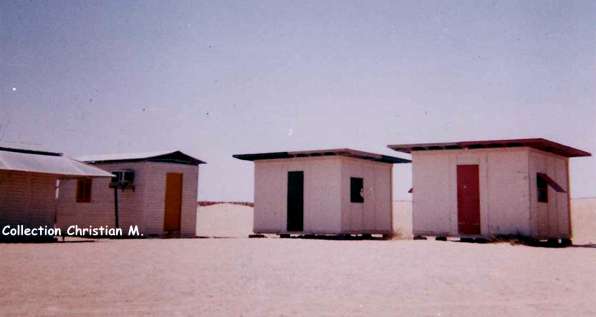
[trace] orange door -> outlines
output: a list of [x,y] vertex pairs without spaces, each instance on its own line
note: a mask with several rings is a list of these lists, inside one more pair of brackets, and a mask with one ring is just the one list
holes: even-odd
[[164,231],[180,231],[182,200],[182,185],[183,175],[179,173],[168,173],[166,177],[165,209],[164,220]]
[[458,229],[460,234],[467,235],[478,235],[481,233],[480,226],[480,204],[479,181],[479,169],[478,165],[457,165],[457,192],[458,214]]

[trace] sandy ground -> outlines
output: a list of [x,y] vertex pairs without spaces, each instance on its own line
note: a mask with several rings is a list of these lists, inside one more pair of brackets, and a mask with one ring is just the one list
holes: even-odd
[[197,208],[197,223],[196,232],[197,236],[210,237],[247,237],[252,233],[253,225],[253,207],[230,204],[218,204],[209,206]]
[[572,218],[573,236],[574,234],[573,240],[575,244],[596,244],[596,198],[578,198],[571,201]]
[[104,240],[86,243],[24,244],[0,244],[2,282],[0,286],[0,314],[5,315],[175,315],[228,316],[394,316],[398,315],[413,316],[596,316],[596,248],[573,247],[560,249],[540,248],[517,245],[402,240],[398,241],[341,241],[286,239],[243,239]]
[[[387,241],[351,241],[284,239],[246,239],[252,228],[252,208],[233,205],[202,207],[198,210],[197,235],[240,238],[212,239],[191,239],[103,240],[46,244],[0,244],[0,271],[2,275],[0,286],[0,315],[54,315],[58,316],[103,315],[125,316],[132,315],[267,316],[507,316],[596,316],[596,244],[588,243],[595,240],[596,199],[573,201],[574,230],[584,247],[544,248],[506,244],[476,244],[452,242],[399,240]],[[410,202],[395,202],[395,229],[406,237],[411,229]]]

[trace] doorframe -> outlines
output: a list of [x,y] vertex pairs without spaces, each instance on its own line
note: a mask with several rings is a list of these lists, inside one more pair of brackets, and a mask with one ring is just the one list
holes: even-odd
[[[167,172],[165,180],[164,201],[163,216],[164,214],[163,228],[163,232],[181,232],[182,218],[183,201],[184,183],[184,174],[180,172]],[[180,198],[179,196],[180,205],[177,222],[177,229],[168,229],[166,228],[168,205],[167,206],[168,198],[168,177],[171,175],[180,175]]]
[[[287,171],[287,180],[286,211],[286,227],[285,225],[286,232],[304,232],[304,171],[300,170],[294,171]],[[301,175],[301,201],[302,199],[300,214],[301,212],[300,219],[300,228],[290,228],[290,174]]]
[[[456,164],[456,202],[457,210],[456,208],[457,222],[457,231],[458,235],[463,236],[478,236],[482,235],[482,210],[481,189],[480,168],[480,164],[476,163],[465,163],[461,164]],[[478,233],[464,233],[460,225],[460,188],[459,171],[460,166],[464,167],[464,166],[468,167],[473,166],[476,168],[477,184],[478,201],[477,205],[478,225]]]

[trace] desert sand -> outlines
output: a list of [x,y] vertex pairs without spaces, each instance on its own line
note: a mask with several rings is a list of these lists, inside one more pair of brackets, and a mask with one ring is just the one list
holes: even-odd
[[197,223],[196,232],[197,236],[206,237],[247,237],[252,233],[253,217],[253,207],[230,204],[226,203],[197,208]]
[[572,216],[573,242],[576,244],[596,244],[596,198],[579,198],[575,199],[572,199],[571,204]]
[[4,315],[146,315],[255,316],[394,316],[398,315],[413,316],[594,316],[596,312],[596,248],[578,247],[555,249],[505,244],[481,244],[429,241],[343,241],[288,239],[237,239],[100,240],[95,242],[40,244],[0,244],[2,282],[0,286],[0,312]]
[[[0,244],[2,282],[0,286],[0,315],[35,316],[39,315],[74,316],[86,315],[261,316],[540,316],[596,316],[596,245],[590,244],[565,248],[545,248],[503,243],[478,244],[447,241],[375,240],[347,241],[267,238],[263,239],[246,239],[252,220],[252,208],[232,205],[218,205],[198,209],[198,235],[229,237],[224,239],[83,240],[67,239],[67,243],[21,244]],[[583,202],[575,225],[592,223],[595,213],[589,202]],[[408,219],[408,202],[398,202],[395,206],[402,206],[394,219]],[[590,228],[581,228],[582,241],[590,241]],[[398,223],[397,228],[407,236],[408,225]]]

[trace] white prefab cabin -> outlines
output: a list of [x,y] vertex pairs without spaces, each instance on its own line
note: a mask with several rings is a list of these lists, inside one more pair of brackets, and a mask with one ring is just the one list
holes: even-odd
[[283,234],[392,234],[392,169],[394,163],[408,163],[410,160],[348,149],[324,150],[233,155],[237,159],[254,161],[255,168],[254,191],[254,215],[253,232],[258,233]]
[[108,180],[112,175],[102,170],[65,157],[59,153],[0,147],[0,228],[7,226],[13,227],[20,225],[31,228],[41,226],[54,227],[59,180],[78,179],[101,179]]
[[438,143],[389,145],[389,149],[412,154],[413,176],[413,234],[421,236],[444,236],[475,237],[522,236],[540,239],[568,239],[572,237],[570,217],[570,203],[569,158],[587,156],[592,154],[544,139],[514,139],[508,140],[475,141]]
[[86,156],[79,159],[116,175],[111,179],[94,180],[93,182],[75,181],[64,182],[58,204],[57,224],[61,228],[66,228],[72,225],[97,227],[101,226],[118,227],[123,228],[123,234],[127,234],[130,226],[138,226],[140,233],[146,237],[157,236],[194,237],[196,229],[196,215],[199,165],[206,163],[179,151],[167,152]]

